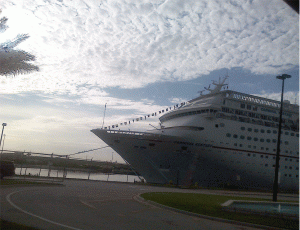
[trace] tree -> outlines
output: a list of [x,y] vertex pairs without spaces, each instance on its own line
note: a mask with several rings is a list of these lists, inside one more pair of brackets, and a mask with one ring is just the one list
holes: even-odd
[[[35,60],[35,56],[24,51],[14,49],[18,44],[24,41],[29,38],[29,34],[20,34],[14,39],[0,44],[0,75],[5,75],[3,76],[22,74],[28,73],[34,71],[38,71],[39,67],[30,63],[28,63]],[[9,20],[5,17],[0,18],[0,33],[3,33],[8,27],[5,23]],[[0,9],[0,13],[1,15],[1,11]]]

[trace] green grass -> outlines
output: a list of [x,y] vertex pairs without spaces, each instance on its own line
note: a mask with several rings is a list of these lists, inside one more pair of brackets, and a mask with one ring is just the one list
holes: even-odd
[[29,181],[18,179],[17,180],[13,179],[3,179],[5,180],[0,180],[0,186],[3,185],[9,186],[12,185],[10,186],[19,185],[58,185],[60,184],[49,182],[41,182]]
[[10,230],[36,230],[37,228],[30,227],[14,223],[12,223],[12,222],[0,219],[0,229],[7,230],[5,229]]
[[299,222],[295,220],[256,215],[254,214],[246,214],[226,211],[222,210],[221,204],[229,200],[244,200],[265,201],[269,201],[271,200],[228,196],[212,195],[201,194],[179,193],[146,193],[141,195],[144,199],[149,200],[168,206],[178,209],[209,216],[244,222],[275,227],[279,228],[292,229],[299,229]]

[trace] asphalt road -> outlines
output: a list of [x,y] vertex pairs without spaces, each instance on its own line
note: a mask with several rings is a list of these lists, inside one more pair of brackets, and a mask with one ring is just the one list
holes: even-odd
[[[65,186],[40,186],[18,187],[1,187],[1,219],[8,220],[17,223],[42,229],[80,229],[87,230],[91,229],[95,230],[102,229],[184,229],[256,229],[251,227],[243,226],[237,224],[227,223],[186,215],[161,208],[144,203],[139,202],[133,198],[140,194],[146,192],[164,192],[169,191],[207,193],[233,195],[240,195],[258,197],[269,197],[270,194],[230,192],[226,191],[198,190],[186,190],[171,188],[165,188],[124,183],[102,182],[74,180],[67,180],[62,184]],[[284,196],[283,198],[292,198]]]

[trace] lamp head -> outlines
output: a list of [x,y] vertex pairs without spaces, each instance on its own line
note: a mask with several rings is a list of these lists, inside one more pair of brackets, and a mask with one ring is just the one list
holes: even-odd
[[291,78],[291,75],[285,74],[283,74],[280,76],[275,77],[278,79],[284,80],[288,78]]
[[2,126],[7,126],[7,123],[3,123]]

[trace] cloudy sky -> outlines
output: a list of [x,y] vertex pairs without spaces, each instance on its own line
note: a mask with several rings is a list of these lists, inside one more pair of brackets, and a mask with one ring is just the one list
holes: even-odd
[[[263,96],[274,99],[280,99],[281,82],[274,77],[284,73],[292,75],[292,79],[286,81],[285,98],[299,105],[299,15],[281,0],[171,0],[142,0],[138,1],[128,0],[107,1],[95,0],[7,0],[0,3],[1,12],[0,17],[7,17],[8,29],[0,34],[0,44],[12,40],[19,34],[28,34],[30,37],[15,48],[29,53],[37,57],[33,63],[39,67],[39,71],[13,76],[0,76],[0,123],[7,122],[4,149],[61,154],[70,154],[106,145],[89,130],[102,126],[105,103],[107,103],[105,125],[111,125],[154,112],[198,96],[198,92],[215,80],[229,74],[229,88],[241,92]],[[109,149],[76,155],[77,157],[102,160],[111,160],[113,151]],[[155,118],[124,127],[131,130],[143,130],[150,129],[149,123],[156,126],[159,119]],[[121,158],[114,154],[114,159],[120,162]]]

